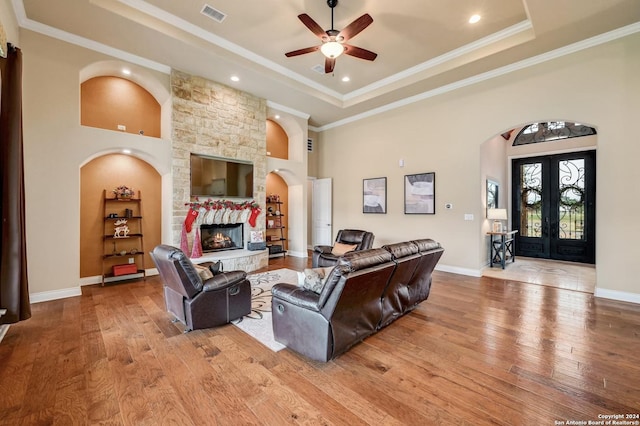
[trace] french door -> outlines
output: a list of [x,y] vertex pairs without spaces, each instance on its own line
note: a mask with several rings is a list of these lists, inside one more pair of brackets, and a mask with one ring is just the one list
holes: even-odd
[[595,264],[595,151],[580,152],[512,160],[512,208],[513,228],[519,231],[516,235],[516,255]]

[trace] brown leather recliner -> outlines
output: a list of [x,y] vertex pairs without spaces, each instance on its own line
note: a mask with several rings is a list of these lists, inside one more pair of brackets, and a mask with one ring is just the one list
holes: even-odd
[[251,310],[251,287],[244,271],[231,271],[218,274],[207,280],[203,281],[190,260],[180,249],[167,245],[158,245],[150,254],[156,265],[164,284],[164,295],[167,311],[173,314],[177,320],[186,325],[185,332],[222,325],[248,314]]
[[388,245],[379,248],[347,253],[338,260],[338,265],[330,271],[318,293],[297,284],[277,283],[272,288],[272,321],[275,340],[295,351],[312,359],[324,362],[334,358],[362,340],[411,311],[429,296],[433,271],[444,251],[440,244],[430,239],[424,239]]
[[[373,233],[361,230],[346,229],[338,231],[335,242],[345,244],[352,245],[357,244],[357,247],[352,251],[360,251],[372,248],[373,242],[375,237]],[[333,246],[321,245],[316,245],[312,254],[312,268],[333,266],[337,264],[338,260],[341,256],[332,254]]]

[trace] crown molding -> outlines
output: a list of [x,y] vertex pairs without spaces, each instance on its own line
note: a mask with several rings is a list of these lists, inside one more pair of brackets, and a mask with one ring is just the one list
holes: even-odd
[[307,120],[310,118],[310,115],[292,108],[267,100],[267,107],[281,112],[290,114],[297,117]]
[[388,104],[362,113],[315,128],[319,132],[342,126],[351,123],[405,106],[446,93],[450,92],[533,66],[606,43],[640,32],[640,21],[603,34],[589,38],[555,50],[483,73],[409,97]]
[[[406,78],[507,38],[532,29],[531,22],[527,20],[494,34],[384,79],[343,95],[287,69],[207,31],[160,9],[142,0],[116,0],[119,2],[166,23],[288,77],[329,96],[344,104],[346,100],[372,92],[390,84],[396,83]],[[348,124],[446,93],[533,66],[640,32],[640,21],[615,30],[505,66],[412,96],[319,127],[309,126],[310,131],[320,132]],[[11,0],[18,25],[23,28],[139,65],[167,74],[171,73],[171,67],[52,27],[29,19],[26,15],[23,0]],[[281,105],[270,103],[274,108],[307,119],[309,115]],[[90,0],[94,3],[98,3],[102,0]]]
[[75,45],[82,47],[120,59],[134,64],[142,66],[167,74],[171,73],[171,67],[106,45],[58,29],[27,18],[22,0],[12,0],[12,2],[19,26],[25,29],[38,33]]

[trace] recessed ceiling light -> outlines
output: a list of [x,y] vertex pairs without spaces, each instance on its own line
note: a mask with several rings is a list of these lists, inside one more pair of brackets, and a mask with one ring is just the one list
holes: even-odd
[[239,82],[240,80],[240,78],[238,76],[234,75],[230,77],[231,81],[235,82]]
[[280,119],[280,115],[275,115],[275,119]]
[[481,16],[477,14],[471,16],[468,22],[472,24],[479,22],[481,18]]
[[127,149],[123,149],[122,152],[125,154],[131,154],[131,150]]
[[123,70],[122,68],[122,73],[126,75],[130,75],[131,73],[132,72],[128,69],[124,68]]
[[342,79],[343,82],[348,82],[350,81],[350,77],[346,76],[345,75]]

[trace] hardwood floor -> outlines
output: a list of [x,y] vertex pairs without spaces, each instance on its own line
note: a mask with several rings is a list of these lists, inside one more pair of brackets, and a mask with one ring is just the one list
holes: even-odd
[[[32,319],[11,326],[0,346],[0,425],[166,424],[193,425],[313,424],[328,425],[447,425],[456,424],[553,425],[557,422],[602,420],[601,415],[640,414],[640,305],[596,299],[589,293],[485,277],[479,279],[436,271],[430,298],[410,313],[329,363],[312,362],[286,349],[275,354],[233,325],[183,334],[166,313],[159,278],[105,286],[84,286],[80,297],[34,304]],[[272,260],[268,270],[284,267],[301,270],[308,261],[289,257]]]
[[485,276],[548,286],[578,291],[587,292],[593,294],[596,286],[596,274],[595,265],[522,257],[517,257],[515,262],[508,262],[504,270],[499,267],[488,267],[483,270],[483,275]]

